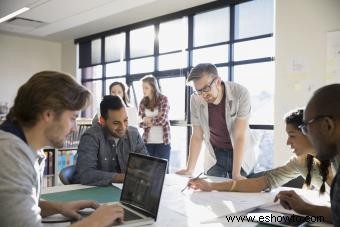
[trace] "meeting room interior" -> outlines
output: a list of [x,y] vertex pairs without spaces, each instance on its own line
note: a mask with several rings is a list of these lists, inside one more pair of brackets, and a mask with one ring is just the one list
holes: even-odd
[[[238,216],[254,209],[270,204],[272,211],[300,215],[307,215],[283,208],[279,202],[273,202],[280,191],[293,190],[309,203],[330,207],[331,176],[330,182],[320,173],[326,183],[325,193],[318,192],[321,186],[308,183],[304,174],[308,168],[285,182],[269,171],[283,166],[300,155],[289,128],[292,124],[287,115],[299,109],[304,110],[315,91],[324,86],[340,82],[340,0],[0,0],[0,66],[2,70],[0,86],[0,123],[7,122],[20,87],[38,72],[49,71],[66,73],[91,93],[91,103],[77,114],[75,129],[65,137],[61,147],[46,146],[41,149],[44,156],[44,166],[41,183],[41,199],[64,201],[89,199],[102,203],[118,202],[123,183],[128,154],[120,156],[120,152],[143,153],[167,160],[167,169],[157,217],[153,226],[256,226],[255,222],[239,220],[229,221],[228,216]],[[106,167],[107,156],[102,157],[102,139],[93,131],[95,127],[105,128],[118,127],[119,121],[110,122],[111,115],[116,109],[106,111],[104,103],[111,100],[106,96],[118,96],[125,114],[124,127],[111,133],[110,146],[114,147],[113,156],[108,158],[114,165]],[[257,189],[239,188],[245,178],[252,179],[260,178],[265,184]],[[100,171],[115,172],[110,183],[84,168],[104,168]],[[43,220],[43,226],[67,226],[71,221],[55,218]],[[306,116],[301,114],[301,123],[293,129],[309,140],[301,127],[311,125],[315,121],[304,121]],[[223,165],[228,165],[227,170],[213,169],[225,153],[232,155]],[[226,185],[226,190],[212,187],[210,182],[234,182]],[[325,219],[314,221],[323,226],[339,225]],[[191,183],[204,178],[210,188]],[[335,176],[337,170],[331,159],[329,170]],[[99,149],[90,157],[85,149]],[[247,152],[248,141],[252,141],[252,151]],[[115,86],[121,93],[113,94]],[[133,138],[126,146],[124,141]]]

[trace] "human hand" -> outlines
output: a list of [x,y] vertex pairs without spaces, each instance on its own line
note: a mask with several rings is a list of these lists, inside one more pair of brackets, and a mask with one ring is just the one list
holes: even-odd
[[278,201],[279,199],[280,204],[286,209],[290,210],[292,209],[296,212],[304,215],[307,209],[310,204],[306,203],[295,191],[291,190],[292,191],[282,191],[277,194],[274,200],[274,202]]
[[[98,226],[108,226],[112,224],[115,221],[123,222],[124,220],[124,211],[122,207],[116,204],[114,205],[103,205],[98,208],[93,214],[86,218],[91,223],[99,223]],[[86,221],[85,218],[84,221]]]
[[211,183],[206,181],[207,180],[193,178],[189,180],[187,185],[188,185],[189,188],[196,190],[208,191],[212,191],[212,188]]
[[60,203],[60,208],[59,213],[63,215],[72,219],[78,220],[82,218],[82,216],[77,212],[80,210],[86,208],[91,208],[96,209],[100,206],[99,205],[96,201],[84,200],[79,200],[81,201],[76,201]]
[[113,183],[123,183],[124,182],[125,174],[121,173],[116,173],[118,174],[115,174],[112,180]]
[[175,172],[176,174],[181,175],[192,175],[193,171],[191,170],[186,169],[182,169],[180,170]]
[[143,122],[147,127],[151,127],[152,125],[152,118],[150,117],[145,117],[143,118]]

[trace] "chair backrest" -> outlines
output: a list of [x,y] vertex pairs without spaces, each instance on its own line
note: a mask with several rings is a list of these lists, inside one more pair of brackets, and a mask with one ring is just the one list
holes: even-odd
[[75,170],[75,165],[70,165],[72,166],[68,166],[62,169],[59,174],[59,177],[61,181],[64,185],[72,184],[72,180]]

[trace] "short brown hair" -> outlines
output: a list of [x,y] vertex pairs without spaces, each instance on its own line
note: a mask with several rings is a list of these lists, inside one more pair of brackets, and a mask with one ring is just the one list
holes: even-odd
[[210,63],[203,63],[196,65],[190,72],[188,78],[187,77],[187,82],[194,81],[199,79],[202,77],[203,73],[205,73],[213,76],[216,77],[218,76],[218,74],[216,66]]
[[31,127],[35,125],[39,119],[40,114],[47,110],[51,110],[55,112],[57,116],[58,116],[66,110],[80,110],[88,106],[91,101],[91,92],[81,85],[76,82],[70,75],[61,72],[53,71],[43,71],[33,75],[28,81],[19,88],[17,95],[14,101],[14,104],[11,108],[7,116],[8,120],[19,123],[21,125],[27,127]]

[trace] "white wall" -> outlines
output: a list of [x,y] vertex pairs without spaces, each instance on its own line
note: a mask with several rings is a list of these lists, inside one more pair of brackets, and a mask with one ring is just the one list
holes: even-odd
[[290,110],[297,107],[305,106],[313,91],[326,84],[326,32],[331,31],[340,30],[340,0],[276,0],[276,75],[275,114],[274,159],[274,166],[284,163],[292,154],[287,148],[286,143],[285,125],[283,119],[284,114]]
[[66,72],[76,77],[76,66],[77,50],[76,45],[75,45],[73,40],[72,40],[62,43],[61,50],[61,71]]
[[0,34],[0,67],[1,71],[0,78],[1,78],[0,85],[0,102],[9,102],[10,106],[13,102],[15,96],[19,87],[31,77],[36,72],[44,70],[61,70],[61,44],[52,42],[36,40],[37,39],[24,38],[10,35]]

